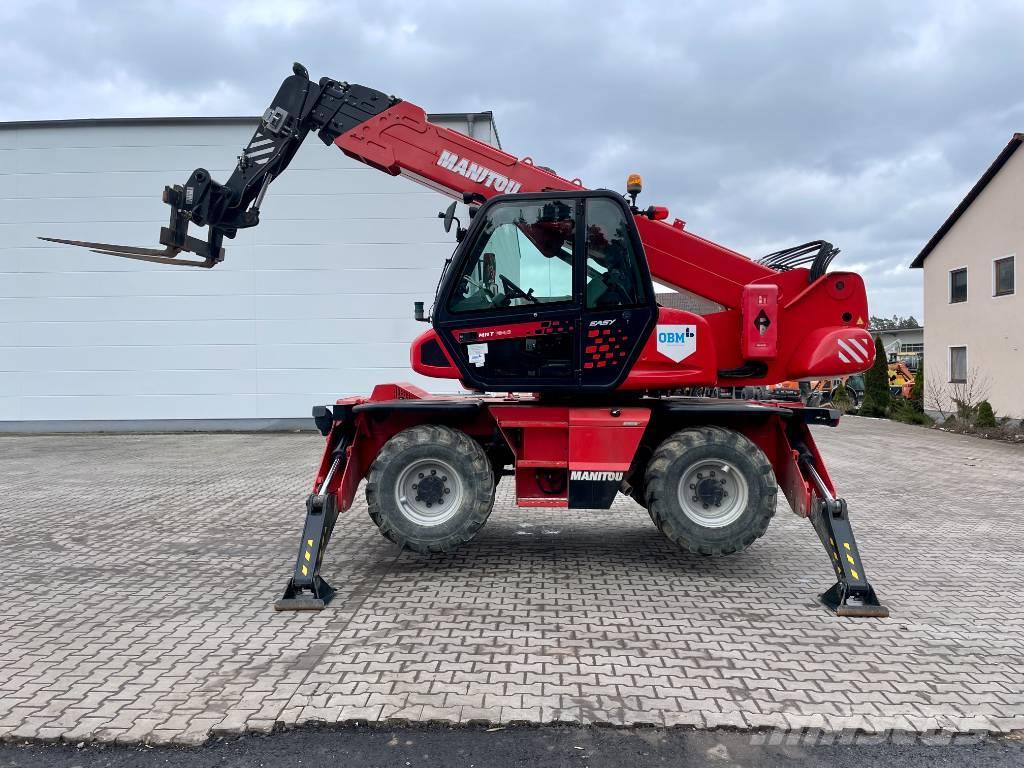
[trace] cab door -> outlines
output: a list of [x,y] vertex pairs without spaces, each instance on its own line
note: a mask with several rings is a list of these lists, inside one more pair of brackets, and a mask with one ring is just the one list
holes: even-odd
[[612,388],[620,383],[636,359],[657,319],[657,307],[653,294],[653,287],[632,212],[622,197],[611,193],[589,195],[585,201],[585,236],[579,259],[583,310],[580,338],[581,388]]
[[434,326],[466,383],[478,389],[496,391],[541,391],[579,386],[580,355],[579,332],[582,308],[576,257],[582,245],[581,221],[585,202],[579,195],[520,195],[496,199],[481,208],[438,296],[434,312]]

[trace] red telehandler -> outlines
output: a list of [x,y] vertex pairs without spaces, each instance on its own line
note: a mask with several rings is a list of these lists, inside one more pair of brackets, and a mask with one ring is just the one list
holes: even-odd
[[[839,412],[791,403],[724,401],[670,395],[683,388],[759,386],[789,379],[841,377],[865,370],[873,363],[874,345],[864,327],[868,312],[864,284],[856,273],[826,271],[838,250],[819,240],[753,260],[691,233],[661,207],[638,208],[639,176],[630,177],[626,196],[607,190],[587,190],[581,183],[430,122],[422,108],[370,88],[325,78],[314,84],[298,63],[286,78],[226,184],[217,183],[202,167],[163,195],[172,212],[159,250],[61,240],[107,254],[160,263],[212,267],[224,259],[223,239],[258,224],[263,197],[311,131],[352,158],[392,175],[402,175],[456,198],[443,216],[446,231],[456,222],[457,249],[447,261],[429,313],[416,301],[415,317],[432,325],[411,343],[411,368],[424,376],[456,380],[472,394],[435,396],[407,383],[378,384],[368,397],[351,397],[312,410],[326,444],[310,497],[295,570],[277,609],[320,609],[335,593],[319,572],[338,515],[349,509],[363,479],[370,516],[387,539],[418,552],[445,552],[470,540],[489,518],[499,477],[509,475],[520,507],[609,508],[618,492],[645,506],[661,533],[687,551],[709,555],[736,553],[763,535],[775,511],[779,485],[796,514],[810,519],[828,554],[838,581],[819,597],[839,616],[887,616],[867,579],[851,529],[846,502],[836,492],[808,426],[838,424]],[[651,278],[704,298],[702,313],[658,306]],[[470,207],[467,228],[453,218],[458,200]],[[209,227],[206,241],[188,235],[189,223]]]

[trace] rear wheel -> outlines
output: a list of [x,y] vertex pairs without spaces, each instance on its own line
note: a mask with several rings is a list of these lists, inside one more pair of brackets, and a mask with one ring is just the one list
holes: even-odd
[[470,540],[486,522],[494,502],[494,474],[490,461],[480,445],[463,432],[442,426],[422,425],[399,432],[384,445],[370,469],[365,490],[369,513],[385,538],[420,553],[447,552]]
[[654,452],[645,472],[647,506],[653,521],[667,538],[690,552],[710,555],[727,554],[743,550],[764,534],[775,511],[777,486],[771,465],[761,450],[742,434],[720,427],[705,426],[680,431],[665,440]]

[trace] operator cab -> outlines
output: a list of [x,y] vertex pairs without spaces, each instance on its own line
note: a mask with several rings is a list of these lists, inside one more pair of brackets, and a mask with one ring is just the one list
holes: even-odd
[[435,299],[433,323],[439,338],[467,385],[484,390],[496,391],[613,388],[624,378],[652,328],[657,314],[650,277],[630,206],[621,195],[605,190],[498,196],[478,209],[444,276]]

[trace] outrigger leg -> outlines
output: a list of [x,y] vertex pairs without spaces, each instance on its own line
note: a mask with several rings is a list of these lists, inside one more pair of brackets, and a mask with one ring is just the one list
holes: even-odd
[[862,617],[886,617],[890,614],[888,608],[880,604],[872,587],[867,579],[852,530],[846,500],[834,496],[815,468],[810,454],[806,453],[800,459],[801,467],[816,491],[812,494],[810,520],[830,557],[837,576],[837,582],[818,597],[825,606],[839,616]]
[[343,463],[343,452],[337,452],[326,477],[320,488],[321,492],[312,494],[306,499],[307,512],[294,573],[287,586],[282,597],[274,603],[275,610],[320,610],[324,608],[336,592],[319,574],[324,552],[331,537],[338,515],[336,494],[327,491],[335,475]]

